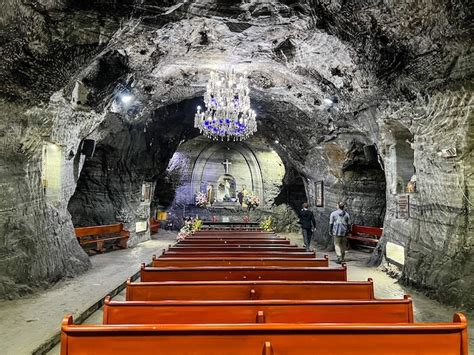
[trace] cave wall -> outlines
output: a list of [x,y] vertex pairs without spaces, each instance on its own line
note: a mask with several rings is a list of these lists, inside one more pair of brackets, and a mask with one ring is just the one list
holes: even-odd
[[[100,143],[113,129],[109,127],[93,135],[99,123],[118,113],[124,122],[147,122],[155,109],[202,95],[210,70],[221,70],[231,62],[236,63],[236,70],[249,72],[253,104],[259,118],[259,131],[269,142],[280,141],[273,149],[304,178],[310,197],[316,180],[325,181],[325,208],[315,208],[321,242],[327,242],[327,217],[339,199],[347,199],[354,216],[365,223],[379,223],[382,213],[368,210],[372,201],[381,212],[382,200],[369,186],[379,185],[379,169],[373,180],[359,168],[346,169],[348,161],[358,160],[352,145],[376,144],[385,171],[387,210],[384,223],[386,232],[378,252],[382,256],[385,242],[391,241],[405,247],[404,280],[447,302],[471,305],[472,283],[472,50],[471,12],[467,1],[433,1],[416,4],[396,1],[377,2],[368,7],[365,1],[269,1],[231,4],[227,1],[200,0],[183,2],[171,0],[157,4],[146,0],[136,7],[133,0],[114,2],[6,2],[0,17],[0,48],[5,55],[0,65],[1,148],[2,190],[0,261],[0,293],[16,296],[36,285],[45,284],[87,269],[89,262],[75,240],[67,206],[84,162],[77,150],[82,139],[91,135],[99,141],[98,151],[120,152],[117,141]],[[60,146],[62,176],[59,199],[44,191],[41,179],[41,145],[47,140]],[[103,162],[91,163],[91,179],[95,177],[104,188],[108,180],[122,194],[129,194],[134,206],[141,178],[129,177],[124,169],[116,170],[128,178],[107,180]],[[411,152],[420,190],[412,197],[412,216],[407,220],[396,220],[396,201],[411,170]],[[414,138],[413,149],[405,145],[405,158],[396,155],[398,137],[390,137],[394,121]],[[165,145],[160,151],[172,151],[183,137],[165,125],[154,141]],[[139,104],[123,111],[113,102],[122,91],[131,91]],[[106,205],[102,210],[111,220],[120,204],[99,194]],[[438,154],[441,149],[455,144],[458,155],[450,159]],[[176,106],[161,114],[177,120]],[[166,180],[166,175],[155,172],[157,181]],[[78,189],[97,188],[91,182]],[[402,165],[408,169],[402,174],[396,172]],[[129,160],[134,154],[122,151],[123,155]],[[128,189],[117,185],[134,182]],[[338,102],[324,103],[335,96]],[[137,213],[130,204],[130,215]]]
[[[1,130],[0,144],[3,150],[0,156],[2,206],[0,216],[0,298],[14,298],[30,292],[36,287],[48,286],[66,276],[71,277],[88,269],[90,265],[88,257],[76,241],[70,216],[67,210],[67,201],[73,193],[84,158],[78,152],[81,130],[95,123],[96,116],[78,112],[73,112],[60,94],[53,96],[47,108],[33,108],[6,103],[0,113]],[[62,172],[58,188],[52,192],[43,174],[43,162],[42,151],[44,142],[53,143],[58,154],[57,168]]]
[[[383,225],[386,204],[385,199],[386,186],[384,173],[378,161],[371,161],[365,156],[363,147],[369,143],[367,137],[357,132],[340,135],[335,139],[313,148],[309,153],[306,163],[308,172],[305,178],[305,183],[308,199],[316,219],[316,241],[324,247],[332,248],[333,241],[329,234],[329,214],[336,209],[339,201],[345,202],[347,210],[351,217],[352,223],[379,227]],[[323,181],[324,189],[323,196],[325,206],[317,207],[315,201],[315,183],[319,181]]]
[[[386,166],[398,166],[390,160],[394,157],[390,153],[391,147],[399,142],[397,132],[383,119],[387,117],[400,117],[399,122],[403,122],[413,135],[414,163],[417,181],[417,192],[409,194],[410,202],[409,219],[397,219],[398,194],[393,190],[387,188],[387,211],[384,223],[384,242],[391,242],[405,247],[405,264],[402,269],[402,280],[406,283],[423,289],[430,295],[442,301],[469,308],[474,308],[474,281],[472,277],[474,271],[473,250],[474,234],[472,229],[473,153],[472,127],[473,123],[472,105],[473,99],[472,94],[462,90],[453,92],[449,91],[437,94],[420,102],[405,106],[404,110],[391,110],[380,115],[379,123],[382,130],[382,141],[381,150]],[[388,186],[394,186],[398,173],[386,173]],[[444,157],[443,149],[456,148],[456,157]]]
[[[179,104],[180,110],[175,111],[175,115],[167,114],[166,109],[174,110],[179,106],[157,109],[150,120],[145,122],[128,121],[119,115],[110,115],[90,137],[97,137],[96,152],[92,158],[88,158],[83,166],[76,190],[69,202],[68,208],[75,226],[82,226],[122,222],[131,233],[128,243],[129,247],[150,238],[150,230],[136,232],[136,222],[147,222],[153,212],[151,208],[151,201],[144,201],[142,194],[142,183],[147,182],[157,185],[156,189],[163,189],[157,183],[164,177],[168,162],[178,145],[191,129],[189,122],[185,121],[191,117],[182,112],[188,105],[186,101]],[[174,115],[181,117],[177,121]]]

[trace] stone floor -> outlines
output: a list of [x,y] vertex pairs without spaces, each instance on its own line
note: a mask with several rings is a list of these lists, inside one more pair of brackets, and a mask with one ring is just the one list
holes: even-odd
[[[2,334],[2,354],[28,354],[57,336],[63,316],[69,313],[76,317],[84,312],[95,303],[122,284],[129,277],[138,271],[140,262],[149,261],[152,255],[175,240],[175,233],[161,231],[157,239],[143,243],[135,248],[92,257],[93,267],[89,272],[74,279],[59,283],[49,290],[29,298],[14,301],[0,302],[0,334]],[[401,298],[405,294],[410,294],[414,301],[415,322],[448,322],[452,320],[452,316],[455,311],[459,311],[441,304],[428,298],[422,294],[399,284],[396,280],[391,278],[380,269],[364,266],[370,254],[358,251],[349,251],[347,256],[348,270],[348,276],[350,280],[364,280],[370,277],[374,280],[375,288],[375,294],[377,298]],[[83,323],[96,324],[102,323],[102,310],[98,309],[87,318]],[[284,234],[297,244],[302,244],[300,234]],[[469,327],[470,350],[474,350],[474,334],[473,327]],[[58,344],[47,354],[54,355],[60,354],[60,348]],[[335,253],[328,252],[331,265],[335,265]],[[115,300],[124,300],[124,292],[121,292],[114,297]],[[465,312],[472,323],[474,319],[472,313]],[[22,333],[21,337],[16,335]]]
[[[161,231],[152,240],[142,243],[136,247],[124,250],[119,250],[91,257],[92,267],[88,272],[75,278],[59,282],[49,289],[27,297],[16,300],[0,302],[0,314],[1,354],[8,355],[18,355],[35,353],[42,354],[54,344],[54,340],[58,339],[61,321],[66,314],[72,314],[75,319],[85,316],[91,309],[96,310],[95,305],[108,294],[117,292],[127,279],[137,273],[142,262],[151,263],[152,255],[160,253],[161,249],[175,242],[176,233]],[[97,318],[98,311],[92,315]]]

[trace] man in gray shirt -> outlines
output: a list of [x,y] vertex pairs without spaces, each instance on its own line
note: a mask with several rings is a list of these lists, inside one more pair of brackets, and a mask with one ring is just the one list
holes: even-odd
[[337,263],[344,262],[347,241],[346,237],[350,231],[350,217],[348,213],[344,210],[345,207],[343,202],[338,202],[338,210],[331,213],[330,218],[330,226],[329,231],[330,235],[334,237],[334,241],[337,258]]

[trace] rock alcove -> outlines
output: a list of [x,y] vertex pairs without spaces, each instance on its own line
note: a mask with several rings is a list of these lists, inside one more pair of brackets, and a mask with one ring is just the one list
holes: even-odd
[[[194,110],[201,99],[210,71],[225,70],[231,65],[251,78],[252,104],[259,116],[258,137],[276,152],[286,171],[267,211],[286,205],[295,210],[303,200],[316,201],[316,183],[323,180],[324,206],[313,206],[318,222],[319,243],[328,246],[327,217],[338,200],[345,200],[356,222],[384,227],[384,236],[375,256],[384,257],[386,242],[403,247],[402,280],[443,301],[473,308],[472,207],[472,66],[470,12],[467,1],[433,1],[417,5],[400,2],[332,1],[317,0],[240,2],[204,0],[188,1],[141,1],[125,0],[116,2],[9,2],[4,5],[0,30],[0,45],[4,54],[0,70],[1,160],[2,192],[0,220],[0,296],[14,298],[68,276],[74,276],[90,267],[89,259],[76,242],[72,226],[112,222],[121,219],[130,226],[149,215],[156,204],[172,206],[180,177],[167,168],[174,154],[198,136],[192,125]],[[399,218],[398,201],[416,172],[416,192],[409,193],[410,209],[408,218]],[[143,181],[159,186],[148,206],[141,203]],[[88,159],[80,152],[83,139],[92,139],[97,143],[94,155]],[[133,235],[132,246],[148,236]],[[127,103],[120,99],[126,95],[133,98]],[[60,179],[52,179],[59,170]]]

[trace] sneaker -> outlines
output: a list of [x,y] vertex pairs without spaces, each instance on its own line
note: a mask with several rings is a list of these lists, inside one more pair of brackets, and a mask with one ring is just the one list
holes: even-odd
[[338,264],[341,264],[341,259],[339,258],[338,257],[336,261],[334,261]]

